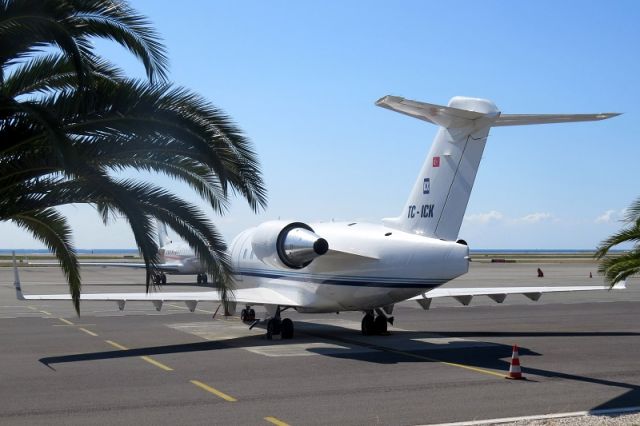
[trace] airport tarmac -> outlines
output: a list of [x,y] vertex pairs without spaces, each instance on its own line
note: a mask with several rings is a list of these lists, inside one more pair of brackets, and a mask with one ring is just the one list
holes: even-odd
[[[82,316],[77,318],[69,302],[32,303],[16,301],[11,268],[0,268],[0,379],[0,424],[22,425],[157,424],[431,424],[640,406],[640,370],[637,358],[640,348],[640,280],[632,279],[624,291],[544,295],[538,303],[521,296],[510,296],[501,306],[486,298],[475,298],[467,308],[450,299],[433,301],[430,311],[424,311],[415,303],[405,302],[395,307],[395,325],[386,336],[363,336],[359,333],[361,313],[310,315],[287,313],[296,323],[296,336],[292,341],[266,340],[261,329],[248,330],[237,318],[212,317],[216,304],[200,304],[194,314],[178,303],[167,304],[157,313],[150,303],[128,303],[125,312],[119,312],[115,303],[82,303]],[[473,263],[467,275],[451,282],[450,286],[602,285],[595,273],[596,264],[583,263],[511,264]],[[144,272],[123,269],[88,268],[83,271],[86,292],[141,291]],[[24,293],[60,293],[66,291],[62,274],[55,268],[21,267]],[[505,380],[513,344],[520,345],[520,359],[527,381]],[[206,289],[192,284],[195,277],[170,277],[166,291]],[[545,271],[544,279],[535,277],[538,265]]]

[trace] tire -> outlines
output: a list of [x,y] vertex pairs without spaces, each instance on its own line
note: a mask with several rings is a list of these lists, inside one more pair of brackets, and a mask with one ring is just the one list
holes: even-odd
[[267,328],[266,339],[268,340],[272,340],[273,338],[274,320],[272,319],[267,321]]
[[207,284],[208,280],[208,277],[206,273],[202,275],[202,282],[203,284]]
[[363,317],[361,327],[362,334],[366,336],[374,334],[375,330],[374,318],[372,314],[367,314]]
[[164,285],[167,283],[167,278],[165,274],[163,273],[161,276],[161,284]]
[[384,315],[379,315],[375,318],[374,323],[374,333],[377,334],[383,334],[387,332],[387,319]]
[[254,309],[249,309],[248,314],[250,321],[255,321],[256,315]]
[[197,277],[197,284],[201,284],[202,283],[202,279],[201,274],[198,274]]
[[292,339],[294,334],[294,325],[292,320],[288,318],[286,318],[282,320],[281,329],[281,338],[284,339]]
[[241,321],[243,322],[247,322],[248,320],[248,316],[247,311],[246,309],[242,309],[240,316]]

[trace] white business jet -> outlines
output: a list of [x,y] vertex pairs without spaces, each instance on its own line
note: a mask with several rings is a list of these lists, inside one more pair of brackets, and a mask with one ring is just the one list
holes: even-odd
[[[366,335],[385,333],[395,303],[414,299],[426,310],[433,298],[452,297],[467,306],[474,296],[486,295],[500,304],[510,294],[522,294],[536,301],[543,293],[577,291],[606,290],[603,286],[473,288],[437,289],[443,284],[466,273],[469,267],[469,249],[466,242],[457,238],[490,128],[503,126],[602,120],[619,114],[525,115],[501,114],[492,101],[455,96],[446,107],[387,96],[377,101],[377,105],[439,126],[438,132],[406,203],[398,217],[382,220],[382,224],[353,222],[307,223],[292,221],[269,221],[243,232],[232,241],[230,254],[233,263],[235,287],[229,309],[233,312],[237,303],[243,306],[241,318],[253,326],[257,324],[252,306],[263,305],[266,309],[267,339],[279,334],[284,339],[292,338],[294,330],[292,319],[280,317],[285,310],[292,309],[302,313],[325,313],[345,311],[363,311],[362,333]],[[183,301],[192,312],[200,301],[221,301],[218,291],[201,292],[81,294],[82,301],[116,301],[121,310],[127,301],[151,301],[159,311],[165,301]],[[19,300],[69,300],[70,295],[22,295],[16,269],[16,290]],[[624,282],[615,286],[623,289]]]
[[[159,262],[157,266],[158,273],[153,276],[154,284],[158,285],[167,283],[167,275],[196,275],[198,284],[207,284],[208,280],[206,269],[201,264],[194,251],[185,243],[171,241],[168,236],[166,225],[162,222],[156,221],[159,247],[158,252]],[[125,262],[80,262],[79,265],[89,267],[118,267],[142,269],[146,268],[145,263]],[[27,264],[35,266],[53,265],[58,263],[46,262],[30,262]]]

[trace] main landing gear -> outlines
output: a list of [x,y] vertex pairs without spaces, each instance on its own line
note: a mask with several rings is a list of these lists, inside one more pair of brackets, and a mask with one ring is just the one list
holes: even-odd
[[374,310],[366,311],[361,324],[361,330],[363,335],[367,335],[387,334],[387,328],[389,323],[393,325],[394,317],[387,317],[381,309],[376,309],[375,312],[378,315],[374,315]]
[[153,278],[154,285],[163,285],[167,283],[167,278],[165,273],[161,273],[154,275]]
[[197,284],[207,284],[208,280],[208,277],[206,273],[201,273],[203,274],[197,274]]
[[[288,318],[281,319],[281,312],[289,308],[282,309],[278,307],[274,316],[266,320],[266,327],[267,331],[266,336],[267,340],[272,340],[274,335],[280,335],[282,339],[292,339],[294,334],[294,325],[292,320]],[[241,320],[246,323],[252,323],[250,329],[252,328],[260,322],[260,320],[256,320],[255,311],[247,305],[247,307],[241,311]]]

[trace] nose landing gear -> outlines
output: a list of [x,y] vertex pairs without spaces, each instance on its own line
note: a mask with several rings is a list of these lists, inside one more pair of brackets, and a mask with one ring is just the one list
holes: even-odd
[[203,274],[197,274],[197,284],[207,284],[208,280],[208,277],[206,273],[201,273]]

